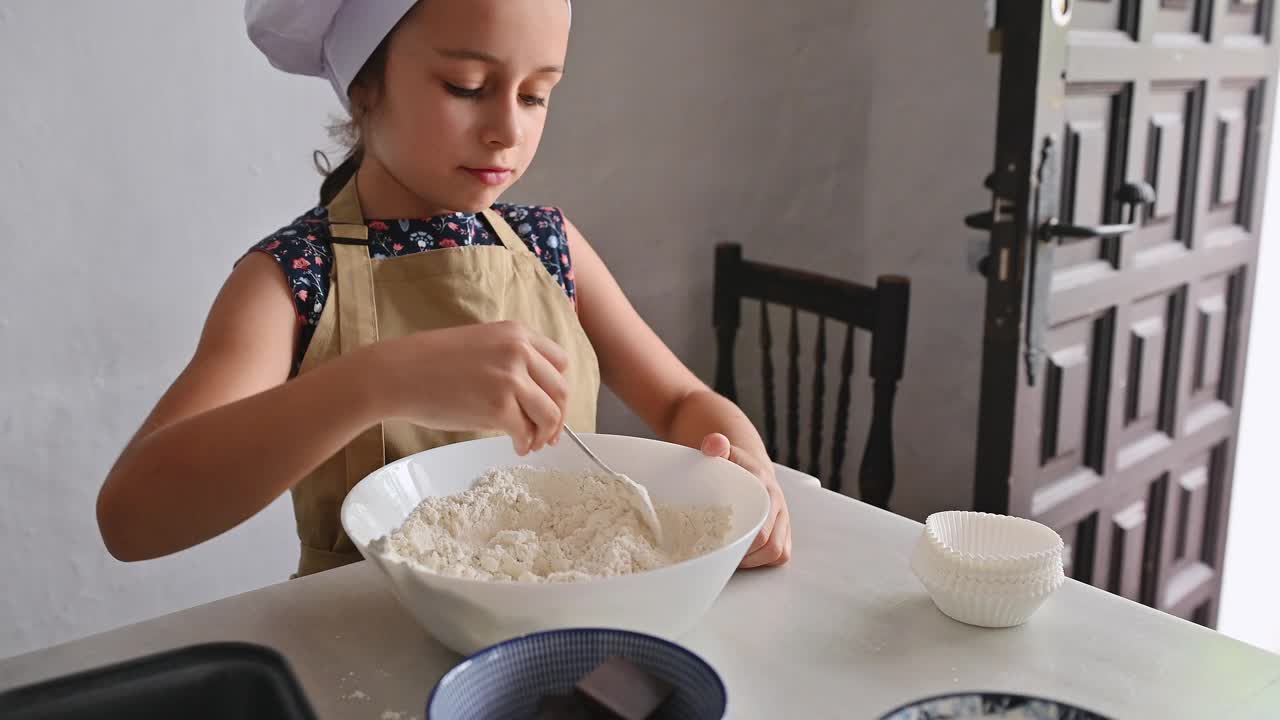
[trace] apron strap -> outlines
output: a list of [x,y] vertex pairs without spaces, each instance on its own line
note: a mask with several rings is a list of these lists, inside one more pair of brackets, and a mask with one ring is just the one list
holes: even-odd
[[514,230],[499,213],[491,208],[485,208],[481,213],[488,224],[504,246],[510,251],[518,253],[532,253],[528,246],[522,241]]
[[334,198],[327,207],[331,234],[334,239],[342,240],[353,240],[368,245],[368,228],[365,223],[354,176]]
[[[356,183],[353,177],[328,206],[334,261],[330,279],[338,285],[337,304],[337,325],[341,354],[347,354],[357,349],[377,342],[379,338],[376,303],[372,267],[368,245],[368,234],[359,201]],[[384,426],[381,422],[363,432],[344,448],[348,490],[370,473],[385,464]]]
[[335,266],[332,271],[339,288],[338,323],[341,354],[347,354],[361,347],[375,343],[379,339],[372,267],[368,247],[361,245],[333,243]]

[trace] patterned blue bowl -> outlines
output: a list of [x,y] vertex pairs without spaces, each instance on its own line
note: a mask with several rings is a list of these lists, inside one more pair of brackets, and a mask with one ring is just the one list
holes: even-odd
[[540,698],[546,695],[569,693],[577,681],[609,657],[620,656],[675,687],[675,692],[655,716],[656,720],[722,720],[728,707],[725,686],[716,672],[702,659],[685,648],[653,636],[615,629],[562,629],[526,635],[489,647],[465,660],[442,678],[428,699],[427,716],[428,720],[474,720],[534,718]]

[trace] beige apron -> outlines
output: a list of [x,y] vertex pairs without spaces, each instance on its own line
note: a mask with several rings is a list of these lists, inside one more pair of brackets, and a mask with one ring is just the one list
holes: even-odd
[[[368,233],[353,179],[328,207],[333,251],[329,296],[298,372],[305,373],[344,353],[375,342],[422,331],[498,321],[515,321],[557,343],[569,354],[567,422],[579,431],[594,430],[599,380],[597,358],[564,291],[500,215],[489,209],[482,213],[502,245],[439,249],[396,258],[370,259]],[[348,492],[361,479],[385,464],[419,451],[497,433],[446,432],[397,421],[382,423],[367,430],[294,487],[292,493],[301,552],[297,576],[320,572],[362,559],[340,525],[339,510]],[[422,373],[449,372],[448,368],[423,367]]]

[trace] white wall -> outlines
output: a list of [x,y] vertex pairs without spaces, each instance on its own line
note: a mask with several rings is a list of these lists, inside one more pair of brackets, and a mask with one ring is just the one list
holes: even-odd
[[118,564],[103,550],[94,519],[95,494],[114,457],[189,356],[208,305],[236,258],[255,241],[313,203],[317,177],[308,165],[311,151],[325,140],[321,121],[337,106],[325,88],[268,71],[244,38],[238,3],[63,0],[0,3],[0,325],[0,657],[264,585],[287,577],[297,559],[287,499],[217,541],[174,557],[138,565]]
[[1280,581],[1276,551],[1280,545],[1276,532],[1276,514],[1280,507],[1280,472],[1270,452],[1274,448],[1280,425],[1280,380],[1275,371],[1280,365],[1280,325],[1274,320],[1280,316],[1280,176],[1280,142],[1273,141],[1270,153],[1271,178],[1267,187],[1245,380],[1224,570],[1224,581],[1219,613],[1219,629],[1225,633],[1280,654]]

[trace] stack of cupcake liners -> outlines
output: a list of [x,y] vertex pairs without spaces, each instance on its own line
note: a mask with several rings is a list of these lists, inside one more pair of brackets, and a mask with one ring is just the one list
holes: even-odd
[[1026,623],[1048,597],[1064,583],[1063,557],[1064,543],[1057,533],[1042,524],[1016,517],[964,511],[948,511],[929,516],[911,559],[912,569],[941,611],[957,621],[983,627],[1012,627]]

